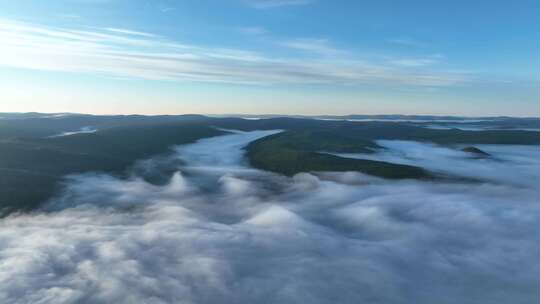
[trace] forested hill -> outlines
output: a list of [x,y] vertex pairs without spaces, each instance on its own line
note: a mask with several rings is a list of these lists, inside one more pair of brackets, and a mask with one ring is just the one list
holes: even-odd
[[174,145],[191,143],[199,139],[224,134],[226,129],[243,130],[283,130],[284,132],[255,142],[247,147],[247,158],[254,167],[288,175],[306,171],[356,171],[387,178],[431,178],[431,174],[422,168],[374,161],[345,159],[320,152],[368,153],[378,148],[375,141],[381,139],[394,139],[432,142],[444,145],[463,144],[518,144],[523,145],[540,144],[540,132],[513,130],[468,131],[456,129],[432,129],[405,122],[364,122],[282,117],[263,119],[220,118],[197,115],[162,116],[98,116],[74,114],[47,114],[32,113],[28,114],[0,114],[0,209],[4,213],[19,210],[32,210],[56,192],[63,177],[69,174],[99,171],[120,174],[126,171],[137,160],[167,152]]

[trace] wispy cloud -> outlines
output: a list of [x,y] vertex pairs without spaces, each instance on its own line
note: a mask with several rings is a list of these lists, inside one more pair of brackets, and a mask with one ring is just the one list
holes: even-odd
[[314,53],[321,55],[330,56],[342,55],[347,52],[334,47],[329,41],[325,39],[321,39],[301,38],[302,39],[297,39],[280,42],[280,44],[286,47],[290,48],[304,51]]
[[156,35],[148,33],[137,31],[130,30],[117,28],[106,28],[107,31],[119,34],[123,34],[133,36],[152,37],[157,37]]
[[81,19],[81,16],[77,14],[59,14],[58,17],[62,19],[71,20],[76,20]]
[[392,64],[397,66],[406,67],[422,67],[429,66],[437,64],[441,62],[441,60],[445,59],[445,56],[444,56],[440,54],[434,54],[436,55],[432,55],[420,58],[405,58],[393,59],[389,61]]
[[163,6],[159,7],[159,10],[164,13],[168,13],[177,10],[173,7],[166,6]]
[[432,65],[436,63],[437,63],[437,61],[433,59],[419,58],[416,58],[412,59],[400,59],[391,61],[392,64],[405,67],[420,67]]
[[311,3],[315,1],[313,0],[247,0],[248,5],[258,9],[266,9],[287,6],[293,6],[306,5]]
[[[93,74],[111,77],[126,77],[159,80],[215,82],[249,84],[361,84],[366,83],[399,84],[423,86],[443,86],[456,84],[465,80],[464,76],[458,73],[444,72],[422,72],[417,69],[407,69],[404,64],[400,67],[391,64],[378,62],[369,62],[353,59],[347,56],[284,58],[242,49],[212,48],[180,43],[150,34],[123,29],[85,30],[53,28],[11,21],[0,20],[0,65],[20,68]],[[297,40],[286,43],[286,47],[300,49],[324,55],[342,53],[323,40]]]

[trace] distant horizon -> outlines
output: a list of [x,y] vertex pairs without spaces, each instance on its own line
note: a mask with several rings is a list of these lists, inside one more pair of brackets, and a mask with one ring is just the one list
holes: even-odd
[[121,113],[98,114],[94,113],[64,112],[42,112],[38,111],[18,112],[6,112],[0,111],[0,114],[32,114],[55,115],[79,115],[102,116],[183,116],[196,115],[214,117],[234,117],[243,118],[239,116],[252,117],[261,116],[261,118],[282,117],[304,117],[308,118],[313,117],[340,117],[359,116],[372,117],[387,116],[420,117],[445,117],[471,119],[490,118],[507,118],[530,119],[540,119],[540,116],[521,116],[499,115],[473,116],[454,114],[401,114],[397,113],[389,114],[363,114],[359,113],[347,114],[291,114],[269,113],[261,114],[255,113],[224,113],[220,114],[198,113],[183,113],[161,114]]

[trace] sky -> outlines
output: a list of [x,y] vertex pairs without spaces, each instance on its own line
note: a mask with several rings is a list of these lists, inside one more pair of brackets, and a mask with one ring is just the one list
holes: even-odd
[[0,112],[71,112],[101,114],[179,114],[190,113],[213,114],[421,114],[479,116],[493,115],[540,116],[540,2],[532,0],[429,1],[425,0],[396,1],[308,0],[168,0],[146,1],[122,0],[0,0]]

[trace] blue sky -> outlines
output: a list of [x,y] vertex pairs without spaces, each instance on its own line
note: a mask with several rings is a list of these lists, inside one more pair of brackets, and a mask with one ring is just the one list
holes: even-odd
[[0,1],[0,111],[172,114],[179,113],[373,114],[380,113],[540,116],[540,2],[531,0],[422,1],[284,0],[195,0],[188,1],[70,0],[48,1],[34,0]]

